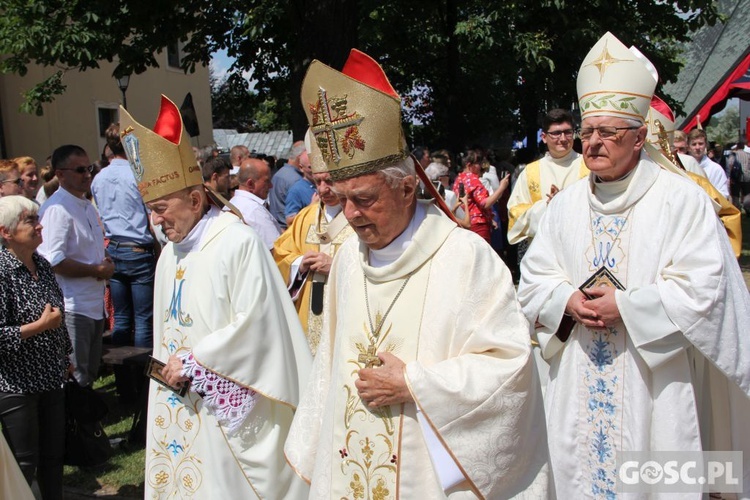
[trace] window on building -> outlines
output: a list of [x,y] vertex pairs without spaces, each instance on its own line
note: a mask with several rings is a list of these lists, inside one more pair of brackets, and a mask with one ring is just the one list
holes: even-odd
[[98,107],[98,123],[99,137],[104,139],[107,128],[113,123],[118,123],[118,111],[116,107]]
[[175,41],[167,46],[167,61],[168,67],[173,68],[180,69],[181,67],[182,54],[181,53],[181,47],[179,42]]

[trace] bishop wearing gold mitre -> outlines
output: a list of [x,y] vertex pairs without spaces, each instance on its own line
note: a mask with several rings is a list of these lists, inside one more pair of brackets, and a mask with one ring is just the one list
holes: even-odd
[[475,498],[546,497],[548,479],[541,390],[532,361],[528,325],[517,302],[510,272],[481,237],[460,227],[431,203],[417,200],[416,160],[408,154],[401,125],[401,101],[380,66],[370,57],[354,49],[340,72],[317,61],[311,62],[300,93],[310,128],[346,217],[356,235],[343,243],[335,256],[328,279],[329,306],[324,312],[322,331],[309,384],[297,412],[284,450],[291,465],[311,486],[311,498]]
[[305,498],[308,488],[286,464],[282,450],[312,359],[291,300],[264,242],[237,215],[209,203],[209,199],[221,199],[204,184],[178,109],[173,102],[162,95],[161,108],[153,130],[137,123],[127,111],[120,107],[122,141],[153,224],[160,225],[169,242],[162,250],[156,269],[154,299],[154,358],[167,365],[160,369],[155,362],[149,372],[153,379],[149,388],[145,473],[145,498]]

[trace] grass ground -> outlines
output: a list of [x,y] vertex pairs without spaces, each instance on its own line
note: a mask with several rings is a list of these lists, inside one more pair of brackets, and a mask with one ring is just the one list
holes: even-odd
[[64,472],[65,499],[74,500],[95,497],[105,498],[113,500],[120,498],[143,498],[145,450],[143,445],[128,444],[127,439],[133,420],[133,408],[118,403],[114,382],[114,374],[104,377],[100,377],[94,385],[95,389],[104,396],[110,410],[103,423],[110,440],[122,440],[115,448],[114,456],[104,465],[92,468],[85,468],[66,466]]

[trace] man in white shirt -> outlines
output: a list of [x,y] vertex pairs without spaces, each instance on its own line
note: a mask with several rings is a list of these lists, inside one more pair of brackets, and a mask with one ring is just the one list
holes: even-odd
[[717,163],[711,160],[706,154],[707,137],[704,130],[694,129],[688,135],[689,154],[698,162],[705,172],[707,177],[711,183],[721,194],[727,198],[730,196],[727,176],[722,167]]
[[275,241],[281,233],[281,228],[269,211],[266,205],[266,200],[272,186],[270,169],[265,161],[255,158],[247,158],[241,163],[238,176],[239,186],[234,195],[230,201],[241,213],[246,224],[255,229],[268,249],[272,249]]
[[95,208],[85,196],[90,189],[92,178],[92,167],[86,152],[77,145],[65,145],[56,149],[52,156],[52,167],[61,187],[44,203],[40,211],[43,240],[38,252],[49,261],[53,268],[65,299],[65,320],[74,350],[75,377],[81,386],[90,386],[97,377],[101,357],[102,335],[104,328],[104,298],[105,280],[110,278],[114,271],[114,264],[105,254],[103,229]]

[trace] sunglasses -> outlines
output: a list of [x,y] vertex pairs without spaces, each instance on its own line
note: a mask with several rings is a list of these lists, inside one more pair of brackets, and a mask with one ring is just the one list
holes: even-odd
[[96,167],[92,163],[92,165],[85,166],[81,166],[74,168],[59,168],[56,170],[68,171],[72,171],[79,174],[82,174],[86,172],[91,173],[93,173]]
[[1,183],[3,184],[8,183],[14,183],[18,186],[23,186],[24,182],[24,180],[20,177],[15,179],[9,180],[4,180],[0,182]]

